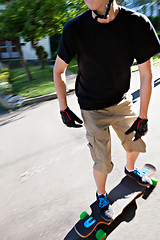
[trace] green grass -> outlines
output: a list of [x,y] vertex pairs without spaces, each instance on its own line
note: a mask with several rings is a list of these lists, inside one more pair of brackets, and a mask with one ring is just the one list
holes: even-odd
[[[158,55],[153,56],[153,64],[155,65],[159,63],[160,63],[160,54],[156,54]],[[138,65],[136,64],[131,67],[132,71],[133,72],[138,71]]]
[[77,61],[78,60],[74,58],[70,63],[68,66],[68,69],[72,72],[76,74],[78,69]]
[[41,70],[39,66],[31,66],[33,67],[29,67],[31,74],[34,80],[29,82],[27,79],[25,72],[23,68],[12,69],[11,72],[11,78],[13,90],[16,95],[20,95],[27,98],[35,97],[51,93],[55,92],[55,88],[53,80],[53,71],[51,67],[50,66],[46,66],[45,69]]
[[160,60],[160,54],[156,54],[158,55],[153,56],[153,63],[156,64],[157,64],[157,61],[159,64]]
[[[27,79],[26,72],[25,74],[24,68],[19,68],[10,70],[11,74],[12,87],[14,92],[14,94],[19,95],[26,98],[30,98],[40,96],[47,94],[52,93],[56,91],[53,80],[53,69],[49,66],[45,66],[45,69],[41,70],[39,66],[30,66],[29,69],[34,80],[29,82]],[[77,73],[77,63],[76,59],[73,59],[70,64],[69,63],[68,69],[74,73]]]

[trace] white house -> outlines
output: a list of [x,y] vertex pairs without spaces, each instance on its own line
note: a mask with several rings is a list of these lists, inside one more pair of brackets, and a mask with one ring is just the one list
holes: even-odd
[[[1,61],[5,60],[10,59],[10,61],[13,59],[19,59],[19,54],[16,49],[14,41],[10,41],[0,40],[0,61]],[[29,42],[22,45],[22,49],[24,56],[25,59],[28,60],[38,60],[38,58],[35,52],[35,50],[32,45],[31,42]],[[50,45],[50,41],[49,37],[46,37],[39,41],[39,45],[43,46],[45,50],[48,54],[48,59],[51,59],[51,52]],[[0,9],[5,9],[5,5],[4,4],[0,4]],[[21,39],[20,42],[23,43],[24,43],[23,39]]]
[[[24,58],[27,60],[36,60],[38,59],[36,54],[31,42],[26,43],[23,47],[22,45],[22,49],[24,56]],[[39,41],[39,45],[43,46],[45,50],[48,54],[48,59],[51,59],[51,52],[50,45],[50,41],[49,37],[47,37],[43,38],[43,39]],[[22,38],[21,41],[22,44],[24,42]]]
[[[0,58],[1,60],[6,59],[18,59],[19,57],[19,53],[18,53],[13,40],[10,41],[0,40]],[[28,60],[37,60],[38,58],[35,52],[35,50],[32,45],[31,42],[27,42],[29,43],[25,43],[25,45],[22,45],[22,49],[24,56],[25,59]],[[47,38],[43,38],[40,42],[39,40],[39,45],[43,46],[45,50],[48,54],[48,59],[51,59],[51,57],[50,42],[49,37],[45,37]],[[21,39],[21,43],[24,43],[23,39]]]

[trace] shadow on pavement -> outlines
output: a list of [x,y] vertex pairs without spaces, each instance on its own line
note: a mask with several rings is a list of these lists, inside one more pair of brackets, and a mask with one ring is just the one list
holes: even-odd
[[[122,222],[126,222],[128,223],[133,220],[136,215],[137,206],[136,199],[135,199],[128,205],[127,205],[119,216],[115,218],[113,222],[109,225],[101,224],[96,228],[101,229],[107,234],[107,238]],[[85,238],[82,238],[78,235],[73,227],[70,231],[66,236],[64,239],[65,240],[80,240]],[[144,194],[143,192],[142,197],[145,201],[148,198],[154,189],[155,188],[154,186],[150,186],[150,187],[145,189]],[[95,240],[95,233],[92,233],[88,238],[87,236],[87,240]],[[139,195],[137,198],[140,197]]]
[[160,78],[154,81],[154,87],[158,86],[160,83]]
[[26,116],[19,116],[19,115],[27,110],[32,109],[34,109],[38,107],[42,102],[41,103],[31,104],[27,106],[22,107],[14,109],[10,111],[11,110],[2,109],[4,108],[0,107],[0,126],[4,126],[5,125],[18,120],[23,118]]
[[9,110],[5,109],[4,108],[0,106],[0,115],[3,115],[9,113]]
[[[129,204],[124,210],[121,215],[120,215],[111,223],[112,224],[107,226],[105,225],[100,225],[100,227],[99,228],[105,231],[107,235],[107,236],[119,225],[124,221],[126,222],[130,222],[135,216],[137,207],[136,201],[135,200]],[[74,228],[71,229],[71,230],[64,239],[65,240],[79,240],[83,239],[77,234]],[[95,240],[95,236],[92,234],[86,239],[89,240]]]
[[[139,89],[134,92],[132,94],[133,99],[133,103],[134,103],[138,100],[135,100],[140,97],[140,90]],[[157,87],[160,83],[160,78],[158,78],[158,79],[154,81],[154,87]]]

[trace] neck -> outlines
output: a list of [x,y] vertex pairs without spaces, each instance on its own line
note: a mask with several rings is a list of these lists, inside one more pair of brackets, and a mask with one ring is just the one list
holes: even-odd
[[[117,1],[113,1],[113,2],[110,9],[109,13],[109,17],[107,19],[99,18],[97,20],[98,22],[103,23],[107,23],[114,20],[114,19],[117,15],[119,11],[119,7],[116,2]],[[104,15],[106,11],[106,6],[105,8],[97,10],[96,12],[99,14],[102,15]],[[97,17],[96,13],[95,14],[92,10],[92,17],[95,18]]]

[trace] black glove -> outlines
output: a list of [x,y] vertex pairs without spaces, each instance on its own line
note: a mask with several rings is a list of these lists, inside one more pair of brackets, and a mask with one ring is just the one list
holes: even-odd
[[140,137],[141,139],[141,136],[145,135],[148,130],[148,123],[147,125],[148,120],[146,119],[142,119],[139,117],[138,117],[131,127],[124,133],[127,134],[127,135],[134,131],[136,132],[135,137],[133,141],[135,141],[139,139]]
[[[77,128],[82,127],[82,125],[80,125],[84,122],[80,119],[67,107],[64,111],[60,111],[60,112],[62,119],[63,123],[68,127],[73,127]],[[75,121],[79,123],[80,123],[80,124],[76,124]]]

